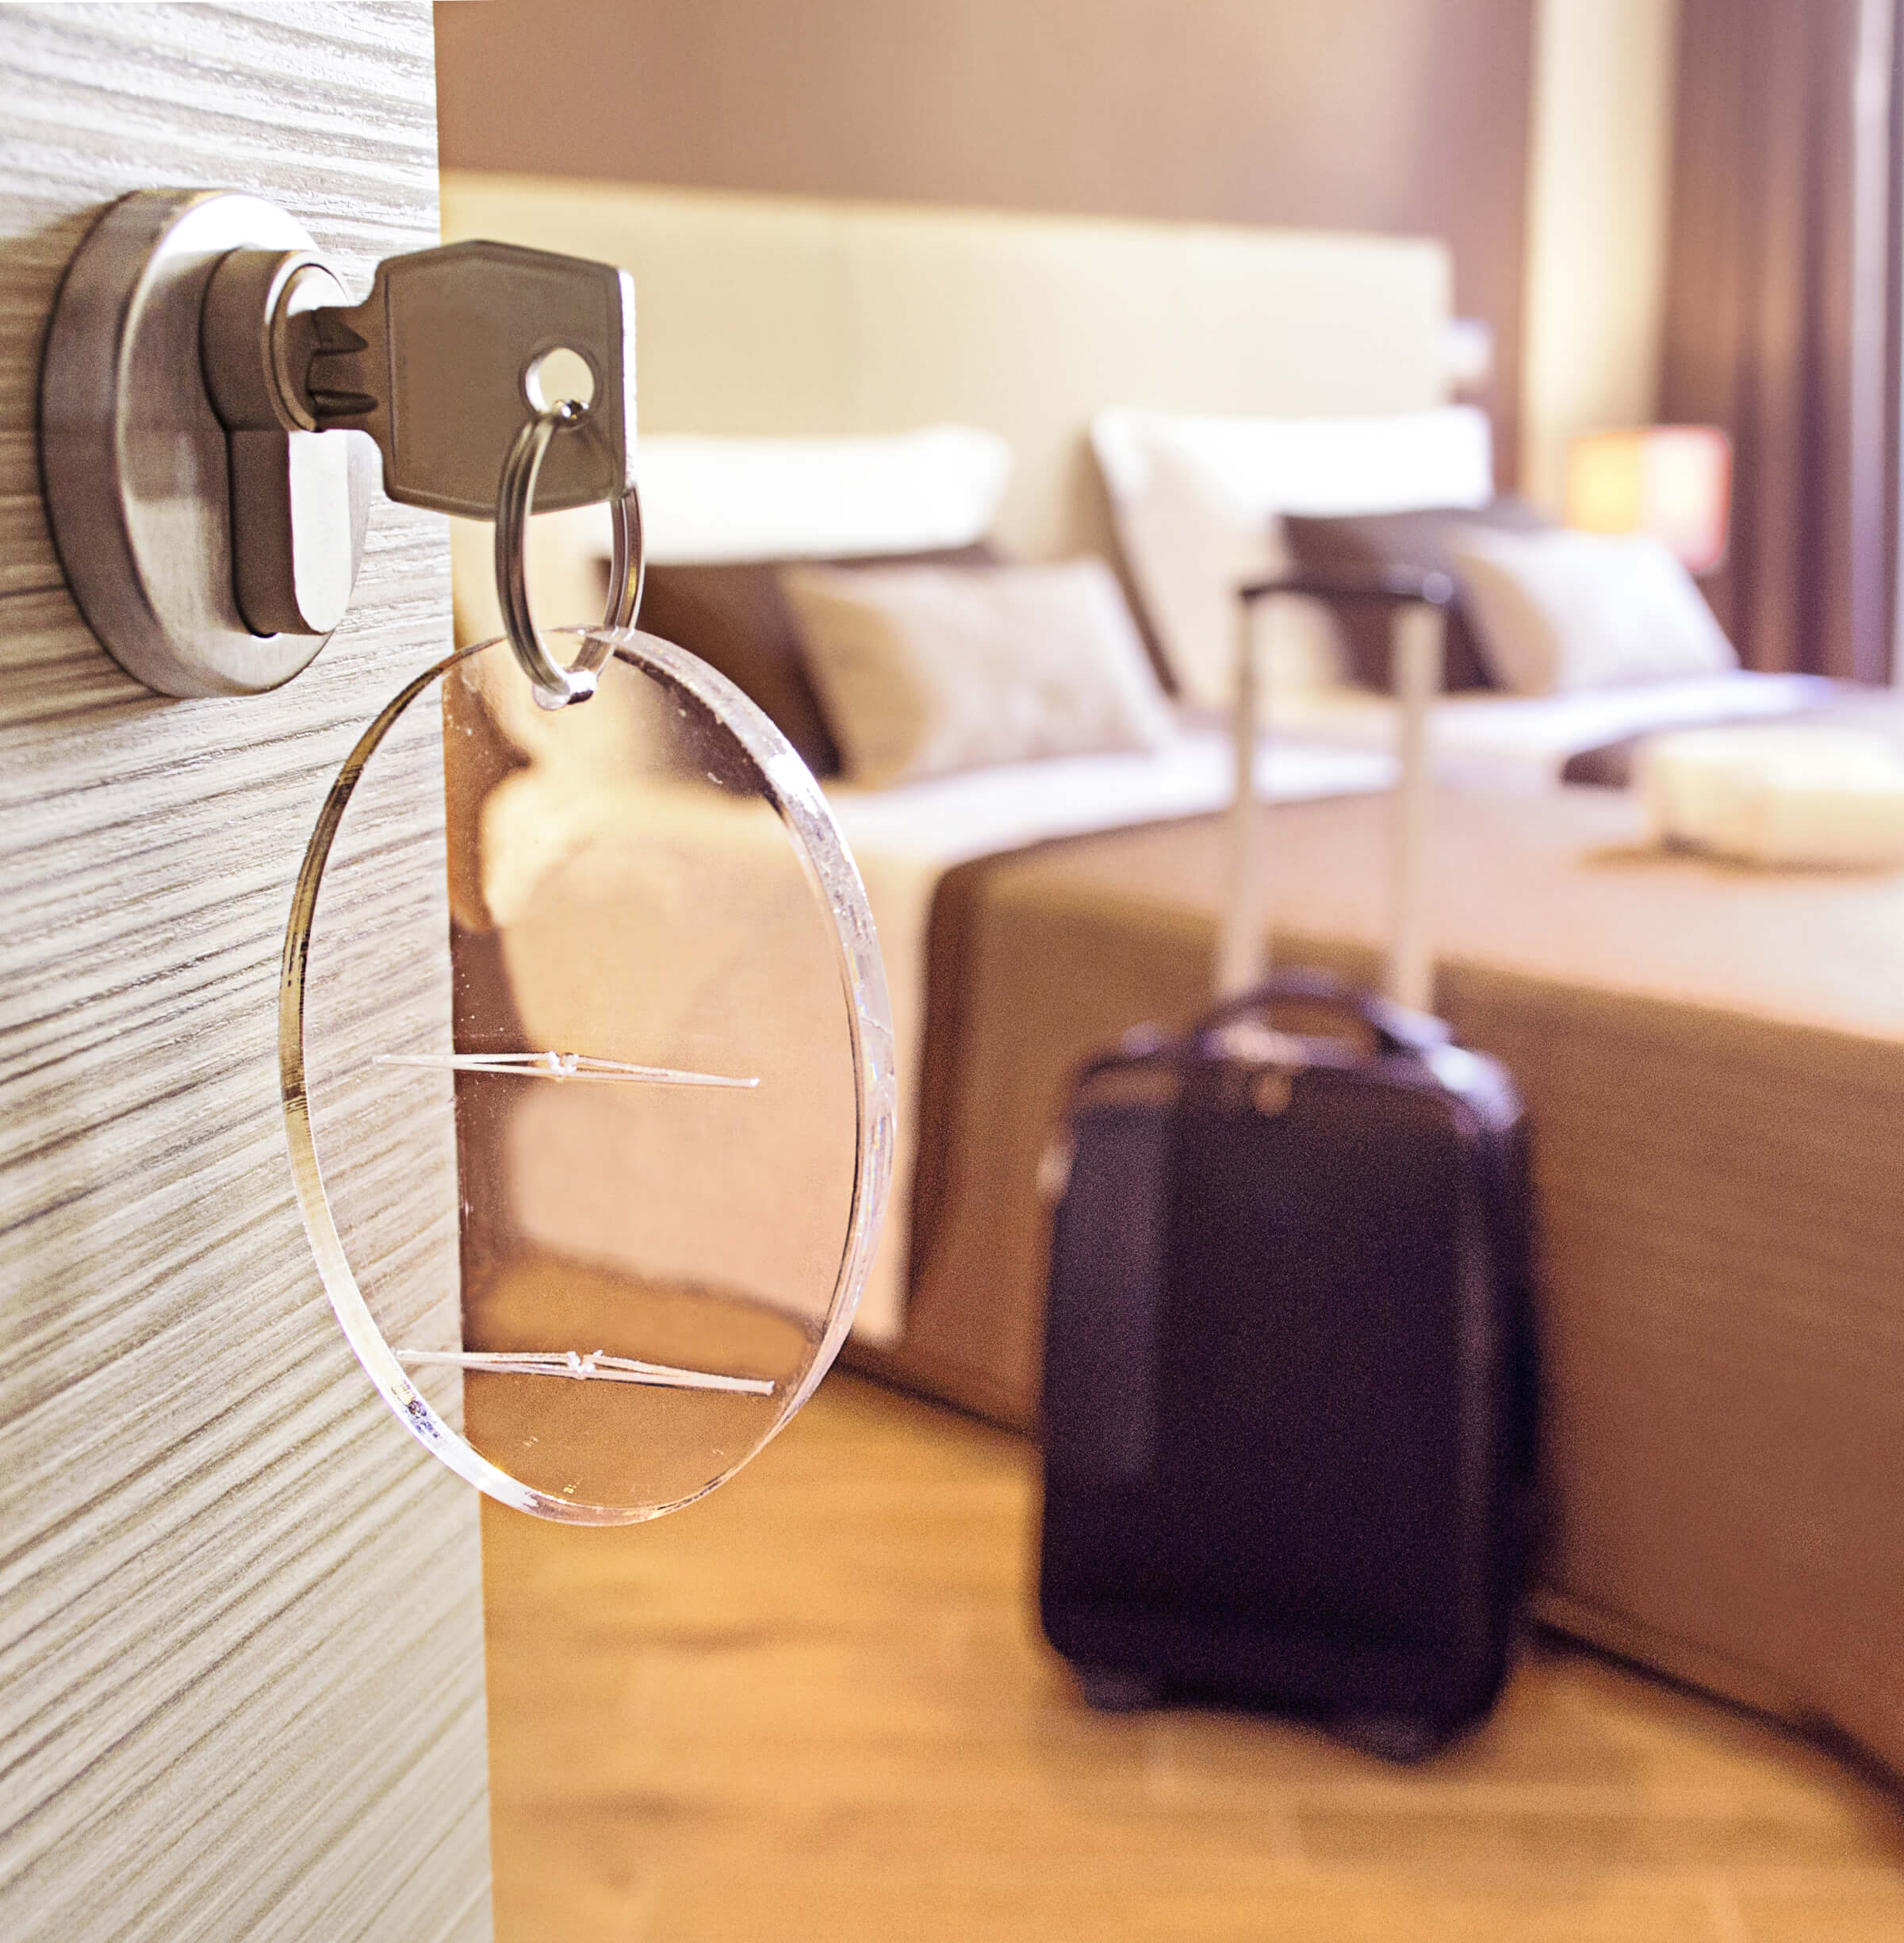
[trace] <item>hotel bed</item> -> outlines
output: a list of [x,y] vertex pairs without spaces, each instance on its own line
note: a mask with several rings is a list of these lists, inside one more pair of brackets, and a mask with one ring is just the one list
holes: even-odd
[[[1796,1720],[1823,1718],[1904,1769],[1904,1310],[1895,1266],[1903,1256],[1904,881],[1895,874],[1752,873],[1651,846],[1628,791],[1444,790],[1437,807],[1438,1010],[1516,1073],[1536,1129],[1549,1529],[1541,1609],[1573,1631]],[[847,1351],[862,1367],[1015,1427],[1035,1431],[1048,1212],[1040,1184],[1075,1065],[1135,1024],[1182,1024],[1204,1006],[1228,853],[1223,818],[1191,812],[1214,781],[1193,744],[1158,765],[1182,777],[1163,819],[1078,834],[1078,807],[966,805],[943,788],[841,801],[880,917],[906,1071],[917,1076],[909,1163],[864,1332]],[[1327,793],[1260,810],[1279,954],[1366,979],[1377,964],[1389,799],[1362,778],[1294,767],[1284,788]],[[684,1190],[714,1174],[712,1155],[651,1140],[646,1100],[542,1094],[540,1119],[523,1129],[547,1204],[523,1226],[565,1246],[643,1170],[676,1169]],[[707,883],[736,881],[731,838],[628,793],[621,807],[642,841],[621,851],[620,876],[592,878],[603,932],[644,927],[649,852]],[[517,886],[493,933],[534,1030],[565,1034],[540,994],[565,988],[512,933]],[[783,1236],[736,1229],[727,1239],[736,1278],[766,1297]],[[744,891],[719,905],[751,956],[773,963],[775,908]],[[480,986],[483,954],[465,935],[458,950],[460,997]],[[511,812],[546,830],[550,806],[519,788]],[[680,1205],[703,1231],[722,1207],[684,1192]]]
[[[1904,881],[1892,873],[1760,874],[1657,850],[1628,791],[1557,787],[1569,763],[1617,773],[1636,732],[1687,719],[1781,715],[1841,699],[1811,685],[1733,675],[1677,694],[1447,701],[1437,725],[1446,788],[1437,807],[1437,1003],[1465,1039],[1505,1059],[1528,1096],[1538,1152],[1550,1533],[1541,1597],[1548,1617],[1661,1667],[1799,1720],[1824,1719],[1904,1770]],[[993,427],[1019,454],[995,530],[1007,549],[1034,557],[1111,548],[1109,523],[1081,434],[1101,407],[1136,397],[1182,412],[1408,413],[1438,404],[1447,264],[1435,246],[887,210],[450,177],[445,183],[445,233],[511,236],[627,263],[643,305],[643,410],[648,430],[845,435],[949,420]],[[1087,815],[1052,774],[835,795],[873,895],[914,1058],[913,1177],[850,1356],[898,1381],[1021,1428],[1035,1428],[1047,1216],[1039,1175],[1075,1063],[1136,1022],[1186,1021],[1205,1002],[1224,860],[1220,758],[1191,729],[1150,768],[1149,795],[1113,785]],[[1278,951],[1366,976],[1373,965],[1385,872],[1386,699],[1323,681],[1293,684],[1288,653],[1271,669],[1283,720],[1319,750],[1285,772],[1293,800],[1261,810]],[[477,630],[481,566],[458,587]]]

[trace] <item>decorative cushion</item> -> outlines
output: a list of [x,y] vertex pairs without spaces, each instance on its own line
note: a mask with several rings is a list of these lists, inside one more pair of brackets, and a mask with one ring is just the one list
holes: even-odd
[[[1515,531],[1551,531],[1552,523],[1526,501],[1502,496],[1481,508],[1446,508],[1343,516],[1285,515],[1282,523],[1291,554],[1299,568],[1331,573],[1373,575],[1400,569],[1455,574],[1446,536],[1458,525]],[[1345,607],[1339,615],[1349,671],[1358,682],[1385,690],[1390,688],[1391,614],[1386,609],[1360,604]],[[1492,684],[1474,635],[1465,597],[1458,597],[1448,617],[1443,687],[1449,691],[1485,688]]]
[[[825,777],[839,773],[841,758],[803,662],[799,626],[780,581],[782,561],[649,566],[638,625],[693,652],[736,684],[772,719],[815,774]],[[887,564],[971,566],[994,562],[996,556],[988,545],[977,544],[960,549],[902,556]]]
[[788,568],[781,576],[799,629],[805,659],[849,778],[875,788],[970,768],[1049,757],[1156,748],[1173,732],[1170,713],[1114,577],[1101,561],[1086,559],[1054,565]]
[[1737,655],[1688,572],[1664,544],[1649,535],[1608,535],[1562,530],[1515,533],[1469,525],[1449,529],[1446,542],[1483,655],[1497,685],[1526,695],[1711,675],[1736,668]]

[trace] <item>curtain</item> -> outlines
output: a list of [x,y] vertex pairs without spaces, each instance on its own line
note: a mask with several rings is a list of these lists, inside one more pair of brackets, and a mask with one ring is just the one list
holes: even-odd
[[1730,559],[1707,590],[1748,665],[1888,682],[1893,673],[1898,509],[1897,0],[1681,0],[1672,204],[1661,418],[1722,425],[1735,441],[1734,487]]

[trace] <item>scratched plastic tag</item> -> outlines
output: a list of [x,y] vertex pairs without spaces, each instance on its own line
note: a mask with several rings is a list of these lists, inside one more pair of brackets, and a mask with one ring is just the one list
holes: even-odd
[[[720,676],[667,642],[621,633],[592,699],[554,712],[538,708],[506,644],[469,650],[418,679],[366,733],[334,787],[308,854],[286,945],[280,1019],[285,1113],[297,1193],[326,1289],[352,1347],[393,1409],[427,1447],[485,1493],[534,1514],[580,1522],[629,1523],[682,1505],[733,1474],[798,1409],[838,1351],[860,1295],[885,1196],[892,1131],[891,1037],[887,991],[863,887],[810,774],[768,720]],[[443,887],[438,910],[416,917],[418,879]]]

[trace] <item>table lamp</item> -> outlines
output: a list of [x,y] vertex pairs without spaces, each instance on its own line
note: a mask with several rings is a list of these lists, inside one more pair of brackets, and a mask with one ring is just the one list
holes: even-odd
[[1565,521],[1569,527],[1601,533],[1649,532],[1662,540],[1695,575],[1709,573],[1722,564],[1727,546],[1732,449],[1727,435],[1714,427],[1675,425],[1607,431],[1577,437],[1569,443],[1565,484]]

